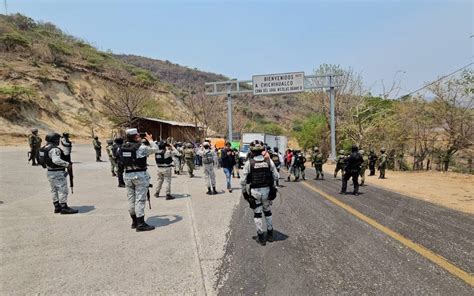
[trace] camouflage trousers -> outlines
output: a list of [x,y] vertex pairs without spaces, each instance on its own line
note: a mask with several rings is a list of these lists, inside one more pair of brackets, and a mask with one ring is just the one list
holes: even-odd
[[165,183],[166,190],[166,194],[171,194],[171,174],[172,168],[170,167],[159,167],[157,168],[158,172],[158,177],[157,181],[158,181],[157,185],[156,192],[160,192],[162,188],[163,183]]
[[214,168],[213,164],[204,164],[204,174],[206,185],[206,187],[214,187],[216,186],[216,182]]
[[118,170],[118,166],[116,160],[111,157],[109,157],[109,159],[111,166],[111,173],[113,174],[117,173]]
[[263,221],[263,216],[265,216],[266,225],[268,230],[273,230],[272,217],[272,213],[271,209],[272,201],[268,200],[268,196],[270,191],[270,187],[264,187],[262,188],[254,188],[250,190],[250,194],[256,201],[256,207],[254,210],[254,221],[256,228],[258,234],[262,234],[264,232]]
[[52,199],[53,202],[58,202],[62,204],[67,203],[68,190],[67,179],[68,173],[65,171],[47,171],[47,177],[50,184]]
[[191,158],[187,158],[185,159],[186,163],[187,167],[188,167],[188,171],[189,175],[193,175],[194,167],[194,160]]
[[124,181],[126,185],[127,190],[128,206],[130,215],[135,215],[138,217],[143,217],[146,203],[147,195],[149,188],[149,184],[150,176],[145,170],[144,172],[138,172],[124,173]]
[[363,185],[365,182],[365,174],[366,168],[361,168],[360,174],[361,180],[360,185]]
[[323,164],[315,164],[316,178],[319,179],[319,177],[324,178],[323,168]]

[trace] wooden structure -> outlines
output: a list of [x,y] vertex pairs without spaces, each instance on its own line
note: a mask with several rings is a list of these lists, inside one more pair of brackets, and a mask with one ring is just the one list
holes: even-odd
[[133,121],[132,127],[137,128],[141,132],[147,132],[152,133],[155,140],[165,140],[171,136],[175,141],[187,142],[191,142],[200,141],[202,137],[202,130],[200,127],[190,123],[181,122],[165,120],[155,118],[137,117]]

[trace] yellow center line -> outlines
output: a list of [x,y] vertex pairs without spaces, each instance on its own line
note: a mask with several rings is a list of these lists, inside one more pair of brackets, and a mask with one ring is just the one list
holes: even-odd
[[375,228],[386,234],[417,253],[436,264],[473,287],[474,287],[474,276],[451,263],[443,257],[435,253],[423,246],[408,239],[396,232],[384,226],[353,208],[334,197],[313,186],[306,182],[302,182],[303,185],[314,191],[336,205],[342,208],[353,215]]

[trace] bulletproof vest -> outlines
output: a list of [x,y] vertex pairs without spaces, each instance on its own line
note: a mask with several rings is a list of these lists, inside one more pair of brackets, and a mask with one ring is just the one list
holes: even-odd
[[43,166],[41,167],[46,168],[50,171],[60,171],[66,169],[64,168],[66,167],[57,165],[54,163],[49,155],[49,152],[54,148],[59,149],[61,154],[60,157],[62,160],[66,160],[65,156],[62,150],[58,147],[51,144],[48,144],[40,148],[39,153],[39,163]]
[[184,157],[187,159],[192,159],[193,157],[193,153],[192,149],[188,148],[187,147],[184,151]]
[[294,166],[300,166],[301,164],[301,158],[298,156],[292,156],[295,158],[294,161]]
[[270,166],[270,162],[266,160],[261,161],[257,161],[251,158],[250,163],[250,172],[247,178],[247,182],[250,184],[250,188],[258,188],[267,187],[271,186],[273,182],[273,178]]
[[123,144],[120,150],[121,159],[125,168],[126,172],[131,172],[146,171],[147,167],[147,157],[137,158],[137,152],[142,143],[138,142],[128,142]]
[[276,165],[274,166],[279,166],[281,164],[280,161],[279,155],[277,153],[273,153],[271,156],[271,158],[273,162]]
[[166,149],[162,149],[164,150],[160,150],[155,154],[155,158],[157,166],[162,167],[170,167],[173,162],[171,155],[167,155],[169,156],[165,158]]
[[202,159],[203,164],[213,164],[214,159],[212,151],[208,151],[203,154]]

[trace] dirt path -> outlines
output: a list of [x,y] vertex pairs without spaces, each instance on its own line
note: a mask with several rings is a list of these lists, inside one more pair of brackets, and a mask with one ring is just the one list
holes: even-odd
[[[474,214],[474,176],[463,174],[450,172],[446,173],[429,171],[430,172],[411,172],[387,171],[386,174],[387,179],[381,180],[376,176],[366,177],[366,183],[377,186],[419,199],[467,213]],[[324,164],[324,171],[328,173],[328,177],[332,178],[335,166],[330,164]]]

